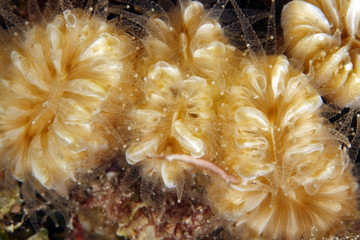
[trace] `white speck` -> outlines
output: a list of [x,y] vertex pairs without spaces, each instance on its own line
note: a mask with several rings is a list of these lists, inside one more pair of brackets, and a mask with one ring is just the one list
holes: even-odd
[[129,127],[127,128],[129,131],[132,130],[131,126],[127,126]]
[[222,95],[223,97],[224,93],[223,90],[222,92],[221,90],[220,95]]
[[350,71],[353,67],[351,62],[345,65],[345,69],[346,71]]
[[125,144],[121,147],[126,148],[128,146]]

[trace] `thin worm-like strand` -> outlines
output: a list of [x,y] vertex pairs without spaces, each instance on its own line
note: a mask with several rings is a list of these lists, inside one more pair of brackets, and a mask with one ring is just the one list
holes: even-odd
[[237,184],[241,182],[241,179],[235,177],[228,174],[220,168],[217,166],[205,160],[187,155],[183,154],[172,154],[168,155],[158,155],[148,156],[148,158],[153,159],[164,159],[171,162],[171,161],[175,160],[184,162],[200,168],[203,169],[207,170],[213,173],[214,173],[220,177],[225,181],[229,183]]

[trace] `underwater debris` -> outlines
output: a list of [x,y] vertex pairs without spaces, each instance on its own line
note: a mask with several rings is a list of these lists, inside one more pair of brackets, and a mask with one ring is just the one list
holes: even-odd
[[134,174],[132,168],[128,167],[119,171],[114,169],[98,180],[91,183],[90,188],[72,196],[73,200],[78,202],[80,210],[76,214],[77,221],[73,222],[74,228],[73,233],[77,233],[81,232],[81,239],[100,238],[112,239],[116,236],[131,239],[191,239],[204,237],[218,228],[221,221],[212,214],[210,207],[198,200],[201,199],[192,199],[188,196],[184,196],[181,202],[176,201],[177,195],[173,192],[163,192],[158,189],[156,193],[162,195],[162,200],[152,204],[145,202],[141,198],[141,178],[130,186],[126,182]]

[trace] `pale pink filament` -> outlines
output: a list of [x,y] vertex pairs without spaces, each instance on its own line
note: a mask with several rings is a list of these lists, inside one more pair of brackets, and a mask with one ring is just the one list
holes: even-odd
[[236,184],[241,182],[241,180],[228,174],[220,168],[217,166],[205,160],[187,155],[183,154],[173,154],[169,155],[163,155],[149,156],[149,158],[164,159],[171,162],[171,161],[175,160],[187,163],[213,173],[217,175],[227,182],[230,183]]

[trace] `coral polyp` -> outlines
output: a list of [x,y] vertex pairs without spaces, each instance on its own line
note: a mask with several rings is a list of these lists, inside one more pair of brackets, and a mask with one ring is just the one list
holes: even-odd
[[213,146],[216,141],[213,137],[214,133],[215,111],[213,101],[221,92],[220,85],[225,71],[220,66],[227,67],[226,59],[231,58],[235,48],[228,44],[220,24],[214,19],[208,16],[201,3],[195,1],[186,3],[172,10],[173,16],[168,15],[168,22],[154,14],[146,25],[149,35],[143,42],[146,53],[142,63],[138,68],[138,72],[143,73],[144,102],[131,112],[133,123],[130,128],[135,129],[136,134],[126,153],[127,161],[131,164],[144,163],[143,171],[149,175],[160,174],[167,187],[176,187],[176,179],[181,179],[183,171],[192,167],[187,164],[180,164],[176,161],[170,162],[163,160],[159,155],[180,154],[187,154],[197,158],[205,156],[210,160],[213,156]]
[[230,45],[219,22],[207,11],[201,3],[197,1],[180,1],[179,6],[175,6],[164,16],[154,13],[150,18],[145,28],[149,32],[149,36],[144,40],[144,45],[147,55],[143,61],[151,66],[159,61],[164,61],[170,64],[179,64],[182,72],[192,75],[198,75],[212,81],[212,80],[219,81],[223,71],[215,66],[226,66],[226,60],[230,57],[234,47]]
[[333,232],[342,221],[353,218],[356,214],[356,195],[357,183],[351,172],[351,166],[346,151],[336,139],[330,135],[324,121],[319,115],[319,107],[323,104],[320,96],[309,84],[306,76],[294,70],[284,56],[269,56],[255,64],[244,59],[232,81],[227,103],[220,110],[228,124],[223,139],[226,154],[223,159],[232,175],[241,179],[241,183],[230,183],[214,178],[208,188],[208,195],[214,211],[234,221],[245,237],[263,236],[267,239],[287,239],[310,238],[312,233],[321,236]]
[[283,8],[281,23],[284,30],[284,34],[285,44],[288,45],[287,54],[301,62],[304,61],[304,65],[305,71],[314,75],[313,84],[322,94],[326,99],[341,107],[359,107],[360,91],[359,68],[359,23],[360,13],[358,8],[359,2],[355,0],[342,1],[332,0],[301,1],[297,0],[289,3]]
[[165,62],[159,62],[153,66],[145,83],[146,89],[146,100],[143,105],[132,111],[134,124],[134,128],[141,133],[138,137],[126,152],[127,161],[132,164],[145,160],[149,162],[146,168],[160,171],[166,186],[170,187],[174,187],[177,176],[184,167],[176,162],[169,162],[162,160],[156,159],[157,155],[163,154],[184,153],[189,154],[195,157],[203,157],[208,151],[207,146],[211,141],[210,139],[211,119],[215,117],[214,112],[210,86],[205,79],[195,76],[186,77],[182,75],[178,68]]
[[117,114],[108,110],[110,104],[116,105],[118,115],[125,110],[130,97],[131,87],[123,88],[129,81],[123,80],[131,69],[131,59],[135,49],[130,36],[104,20],[81,9],[64,10],[52,20],[35,23],[19,38],[15,40],[1,53],[2,59],[0,77],[0,134],[1,158],[0,165],[2,169],[10,167],[17,180],[30,181],[34,178],[48,189],[54,189],[66,196],[68,180],[77,181],[78,173],[90,171],[112,157],[123,148],[122,135],[115,129],[114,120],[121,128],[121,122]]

